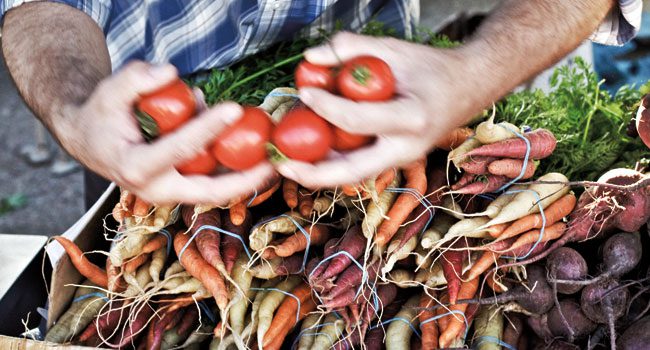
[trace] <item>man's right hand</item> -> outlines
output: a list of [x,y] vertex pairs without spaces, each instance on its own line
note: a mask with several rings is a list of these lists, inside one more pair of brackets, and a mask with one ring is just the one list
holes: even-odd
[[65,105],[58,113],[57,122],[53,124],[53,132],[69,153],[90,169],[134,193],[148,202],[162,204],[175,202],[194,203],[226,204],[233,198],[248,194],[265,184],[275,173],[268,161],[247,171],[227,174],[214,177],[193,175],[184,177],[176,171],[174,166],[190,160],[209,145],[224,128],[238,120],[242,113],[241,107],[233,103],[222,103],[205,110],[177,130],[150,143],[145,142],[133,112],[134,103],[143,95],[164,87],[177,77],[177,70],[171,65],[154,66],[141,62],[132,62],[119,71],[100,82],[90,97],[81,105]]

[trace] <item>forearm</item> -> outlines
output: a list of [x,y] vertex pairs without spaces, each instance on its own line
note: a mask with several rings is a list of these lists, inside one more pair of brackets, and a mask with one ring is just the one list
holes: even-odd
[[6,64],[17,87],[27,104],[39,119],[59,138],[61,129],[67,125],[76,122],[61,112],[68,105],[79,105],[88,98],[100,80],[111,73],[111,65],[104,35],[98,25],[88,16],[82,12],[67,5],[45,2],[27,3],[6,13],[2,30],[2,48]]
[[467,69],[481,82],[481,93],[476,94],[476,104],[484,107],[497,100],[517,86],[552,65],[572,51],[594,31],[614,4],[614,0],[535,1],[506,0],[485,22],[461,50],[466,58]]

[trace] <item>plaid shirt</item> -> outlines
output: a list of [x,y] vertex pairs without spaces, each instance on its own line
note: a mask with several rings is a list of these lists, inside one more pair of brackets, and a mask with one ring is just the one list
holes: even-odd
[[[407,37],[413,33],[419,18],[419,0],[224,0],[218,1],[195,0],[49,0],[55,2],[68,4],[84,12],[97,22],[104,31],[114,71],[131,59],[139,59],[151,62],[172,62],[183,75],[216,67],[223,67],[266,48],[277,42],[290,39],[298,35],[318,35],[320,28],[330,32],[338,21],[346,30],[357,31],[372,17],[385,23]],[[629,40],[639,31],[642,7],[642,0],[619,0],[619,6],[612,11],[591,38],[596,42],[613,45],[620,45]],[[0,0],[0,16],[10,9],[30,0]]]

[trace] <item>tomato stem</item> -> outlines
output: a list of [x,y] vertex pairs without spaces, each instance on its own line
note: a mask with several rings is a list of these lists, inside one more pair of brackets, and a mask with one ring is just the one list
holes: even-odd
[[259,71],[252,74],[245,78],[238,81],[233,84],[228,88],[222,92],[217,100],[220,100],[222,96],[224,96],[229,92],[234,89],[273,70],[290,63],[297,61],[303,57],[303,53],[300,53],[285,59]]
[[355,66],[352,72],[353,77],[358,83],[362,85],[366,85],[367,81],[371,78],[371,73],[367,66],[364,66],[359,65]]
[[144,112],[136,108],[135,112],[136,118],[141,128],[144,138],[148,141],[155,139],[159,134],[159,129],[157,124],[151,116]]
[[269,161],[273,164],[277,164],[285,161],[289,158],[284,154],[273,144],[269,142],[267,144],[266,142],[266,147],[267,153],[269,157]]

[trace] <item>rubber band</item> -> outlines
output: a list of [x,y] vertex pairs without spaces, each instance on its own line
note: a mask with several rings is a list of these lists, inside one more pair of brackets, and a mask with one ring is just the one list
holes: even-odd
[[171,235],[170,232],[163,228],[158,231],[158,233],[165,235],[167,239],[167,256],[170,256],[172,247],[172,240],[173,240]]
[[412,323],[405,319],[401,317],[396,317],[389,319],[378,324],[369,329],[373,329],[379,327],[379,325],[384,325],[388,323],[390,323],[394,321],[400,321],[404,322],[409,325],[409,326],[418,337],[419,338],[421,338],[420,334],[417,330],[413,325]]
[[209,318],[211,322],[216,323],[216,317],[215,315],[205,302],[206,301],[199,301],[198,303],[199,307],[203,313],[205,313],[208,318]]
[[279,92],[281,91],[272,91],[266,96],[269,97],[291,97],[297,99],[299,99],[299,95],[298,94]]
[[206,229],[213,230],[217,232],[225,234],[232,237],[237,238],[241,242],[245,252],[250,260],[252,257],[242,237],[238,235],[215,226],[211,225],[201,225],[185,244],[180,251],[178,255],[178,260],[180,261],[182,256],[184,252],[189,246],[197,235],[201,232]]
[[250,290],[263,291],[276,291],[291,297],[295,299],[298,305],[296,315],[296,324],[298,324],[300,320],[300,316],[299,318],[300,313],[301,303],[299,298],[293,294],[289,292],[281,290],[281,289],[271,287],[267,288],[260,288],[254,287],[249,289],[252,289]]
[[246,206],[246,207],[250,207],[250,206],[258,195],[258,192],[256,188],[254,191],[254,194],[249,201]]
[[[419,325],[421,329],[421,327],[426,324],[444,317],[454,315],[454,314],[459,315],[463,318],[463,321],[465,325],[465,334],[463,338],[464,340],[467,336],[469,326],[465,315],[463,311],[457,310],[450,310],[448,312],[428,318],[423,321],[421,321]],[[431,310],[434,308],[432,307],[428,308],[425,309]]]
[[472,348],[476,348],[481,344],[485,342],[495,343],[496,344],[500,346],[509,350],[517,350],[516,348],[511,345],[506,343],[499,339],[493,336],[482,336],[476,339],[480,340],[474,344],[472,344]]
[[106,302],[110,301],[109,300],[106,295],[106,294],[99,292],[94,292],[86,294],[85,294],[78,297],[74,299],[73,300],[72,302],[74,303],[93,297],[101,298],[102,299]]
[[525,174],[527,165],[528,165],[531,148],[530,141],[523,135],[501,124],[496,124],[501,127],[511,132],[524,141],[526,145],[526,152],[524,157],[521,171],[519,175],[510,181],[499,188],[496,192],[501,192],[521,179],[522,179]]
[[547,221],[545,216],[544,209],[541,204],[541,199],[536,191],[528,189],[523,189],[521,190],[515,190],[506,192],[506,194],[514,194],[522,192],[532,192],[535,197],[536,201],[536,205],[539,207],[540,213],[542,220],[542,225],[539,236],[537,240],[530,249],[525,255],[520,257],[512,256],[503,256],[508,258],[513,258],[517,260],[522,260],[527,258],[534,250],[543,238]]
[[[354,259],[350,253],[344,250],[338,252],[331,255],[319,262],[309,274],[309,280],[312,277],[314,272],[324,263],[330,260],[339,255],[344,255],[348,257],[362,272],[362,281],[360,286],[356,293],[355,298],[356,299],[360,293],[363,286],[367,279],[367,272],[359,262],[355,259]],[[316,292],[317,298],[318,296]],[[319,299],[320,301],[320,296]]]
[[478,197],[492,201],[496,199],[495,198],[487,194],[478,194],[477,197]]

